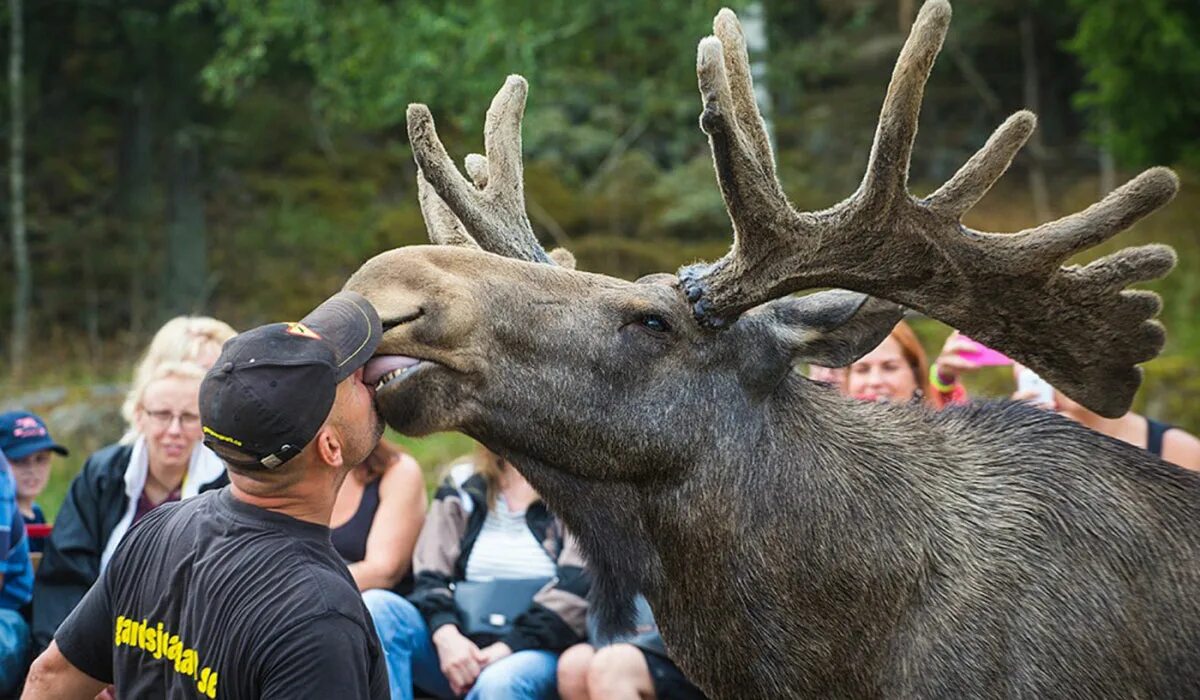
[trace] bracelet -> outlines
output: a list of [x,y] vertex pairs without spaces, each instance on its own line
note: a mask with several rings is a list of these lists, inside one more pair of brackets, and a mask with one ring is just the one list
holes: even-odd
[[930,367],[929,378],[930,384],[934,389],[940,393],[951,393],[957,383],[957,378],[953,381],[949,383],[944,382],[935,363]]

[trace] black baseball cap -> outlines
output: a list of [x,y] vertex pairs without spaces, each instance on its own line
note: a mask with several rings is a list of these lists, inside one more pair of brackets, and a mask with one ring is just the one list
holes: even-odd
[[299,454],[315,435],[328,416],[335,399],[337,385],[365,364],[372,356],[382,336],[381,321],[371,304],[358,293],[343,291],[324,302],[299,322],[268,324],[237,335],[224,344],[220,356],[201,384],[199,401],[204,444],[230,464],[241,467],[273,469]]

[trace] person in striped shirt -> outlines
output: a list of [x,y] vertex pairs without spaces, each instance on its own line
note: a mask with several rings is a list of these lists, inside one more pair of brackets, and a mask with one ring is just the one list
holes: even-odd
[[[584,639],[589,580],[577,542],[514,466],[481,446],[471,460],[451,467],[429,510],[414,553],[415,586],[408,600],[386,590],[368,590],[363,595],[385,652],[393,699],[412,700],[414,686],[438,698],[554,698],[557,661],[560,651]],[[521,603],[511,617],[464,613],[464,590],[481,591],[481,585]],[[491,629],[478,618],[506,617]]]

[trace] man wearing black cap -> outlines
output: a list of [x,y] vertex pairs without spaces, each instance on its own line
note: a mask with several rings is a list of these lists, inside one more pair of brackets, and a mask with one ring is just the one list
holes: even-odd
[[329,541],[328,524],[336,494],[347,472],[365,458],[383,432],[370,388],[362,383],[362,369],[380,340],[382,326],[373,308],[359,295],[345,291],[331,298],[300,322],[266,325],[230,339],[201,386],[200,407],[205,443],[228,463],[231,486],[150,512],[130,532],[100,579],[58,630],[54,641],[30,671],[25,698],[92,698],[106,683],[114,683],[120,697],[191,698],[387,698],[388,692],[383,657],[370,620],[354,582]]

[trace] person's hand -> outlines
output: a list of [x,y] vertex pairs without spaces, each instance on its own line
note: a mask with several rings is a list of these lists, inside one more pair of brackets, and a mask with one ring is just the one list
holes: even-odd
[[486,666],[497,661],[513,654],[512,650],[505,642],[497,642],[480,650],[480,658],[483,665]]
[[939,379],[948,385],[954,384],[962,374],[978,370],[980,365],[974,361],[965,358],[959,353],[973,350],[977,347],[957,331],[953,331],[945,342],[941,351],[934,364]]
[[1047,403],[1041,400],[1039,393],[1035,390],[1030,389],[1028,390],[1020,390],[1016,391],[1011,395],[1011,399],[1018,401],[1024,401],[1044,410],[1055,411],[1057,407],[1052,403]]
[[466,637],[452,624],[446,624],[434,632],[432,639],[437,650],[441,670],[449,682],[452,692],[458,696],[464,695],[474,683],[483,667],[480,650],[471,640]]
[[1046,402],[1036,389],[1021,389],[1019,380],[1021,373],[1026,370],[1020,363],[1014,363],[1013,368],[1014,379],[1017,380],[1018,386],[1017,390],[1012,393],[1010,399],[1018,401],[1024,401],[1044,410],[1053,411],[1057,411],[1057,407],[1053,400]]

